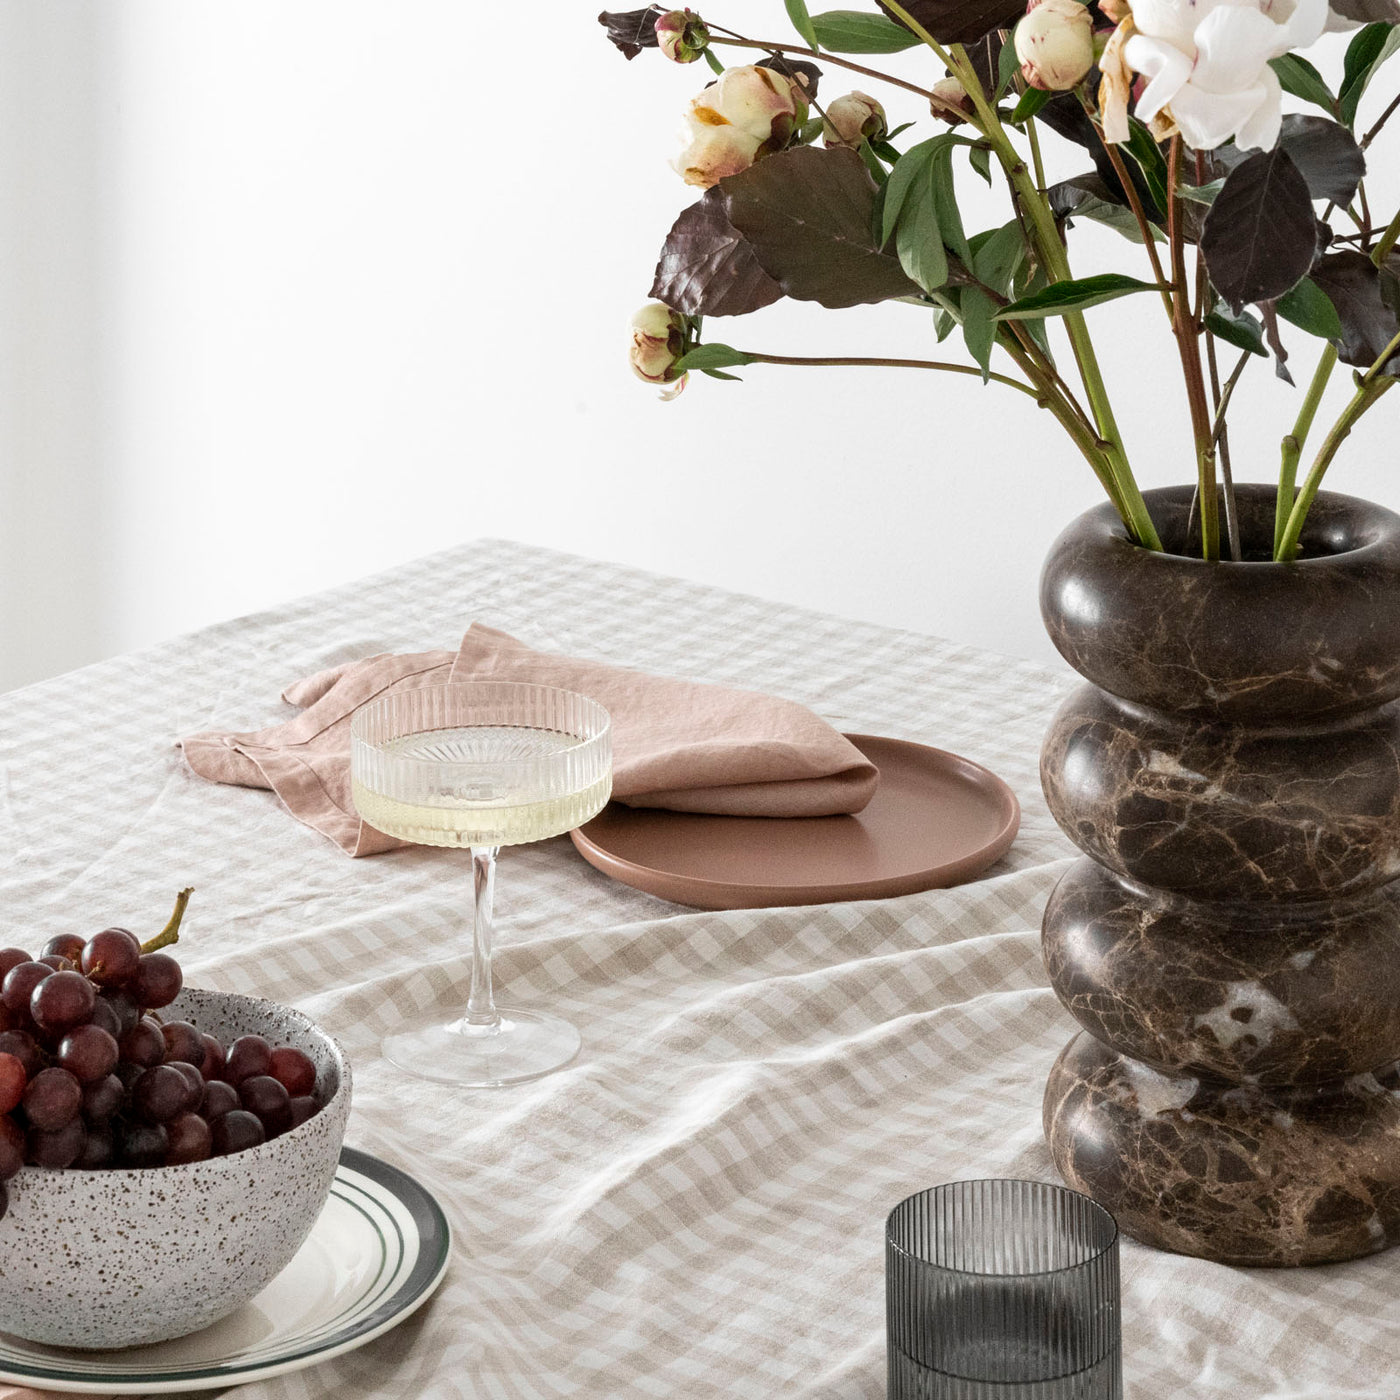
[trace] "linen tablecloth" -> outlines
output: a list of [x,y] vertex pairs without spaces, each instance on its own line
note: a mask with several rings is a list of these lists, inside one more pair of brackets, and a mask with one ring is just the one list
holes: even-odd
[[[1041,906],[1073,854],[1044,809],[1036,777],[1039,734],[1073,678],[999,655],[517,544],[487,540],[0,697],[0,894],[4,941],[35,947],[54,933],[120,924],[155,931],[180,885],[197,887],[180,952],[190,983],[293,1002],[341,1038],[357,1070],[348,1142],[410,1170],[440,1197],[456,1233],[454,1260],[440,1294],[401,1328],[338,1360],[233,1392],[242,1400],[357,1400],[361,1397],[646,1397],[873,1400],[884,1395],[883,1216],[905,1194],[947,1179],[995,1175],[1054,1176],[1039,1128],[1042,1081],[1073,1025],[1048,988],[1037,945]],[[579,859],[567,838],[503,852],[498,883],[500,997],[559,1010],[583,1028],[583,1054],[565,1072],[505,1091],[453,1091],[405,1077],[377,1057],[383,1033],[463,1002],[469,977],[467,853],[412,849],[356,862],[279,810],[273,794],[205,784],[183,768],[173,738],[203,729],[257,729],[290,712],[274,698],[287,683],[337,662],[379,651],[449,646],[477,618],[545,648],[791,696],[843,728],[928,742],[988,764],[1015,788],[1026,815],[1011,854],[973,885],[884,901],[737,913],[692,912],[613,883]],[[1125,1378],[1136,1400],[1400,1397],[1400,1252],[1311,1271],[1244,1272],[1123,1243]]]

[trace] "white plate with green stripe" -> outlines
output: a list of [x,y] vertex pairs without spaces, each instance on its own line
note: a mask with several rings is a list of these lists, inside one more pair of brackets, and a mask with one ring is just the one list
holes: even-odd
[[411,1176],[368,1154],[344,1147],[329,1199],[310,1236],[289,1265],[257,1297],[230,1316],[187,1338],[121,1351],[86,1352],[45,1347],[0,1334],[0,1380],[58,1391],[143,1395],[225,1388],[301,1369],[357,1348],[396,1326],[427,1300],[444,1276],[450,1255],[451,1231],[437,1200]]

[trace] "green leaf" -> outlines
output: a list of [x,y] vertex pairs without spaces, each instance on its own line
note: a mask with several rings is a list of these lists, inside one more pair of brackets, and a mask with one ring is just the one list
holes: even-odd
[[1028,88],[1020,97],[1010,118],[1012,124],[1020,125],[1035,115],[1057,95],[1055,92],[1036,88]]
[[[932,161],[924,160],[919,163],[916,175],[902,203],[895,235],[895,249],[901,266],[907,275],[927,292],[946,284],[949,270],[934,190]],[[886,219],[888,224],[889,201],[887,196]]]
[[1360,101],[1377,69],[1400,47],[1400,41],[1396,37],[1397,26],[1383,22],[1366,25],[1355,34],[1346,52],[1339,104],[1341,120],[1349,127],[1354,126]]
[[998,71],[995,97],[999,99],[1009,88],[1019,67],[1019,61],[1016,54],[1014,43],[1008,42],[1002,45],[998,57]]
[[941,308],[934,313],[934,325],[937,342],[942,343],[957,325],[957,320],[949,310]]
[[1338,312],[1325,291],[1309,277],[1305,277],[1275,302],[1277,314],[1311,335],[1324,339],[1342,339],[1343,329]]
[[816,141],[823,133],[825,124],[822,118],[814,117],[798,128],[796,139],[796,144],[807,145]]
[[701,368],[700,372],[711,378],[719,380],[734,382],[742,382],[741,377],[723,372],[718,370]]
[[1179,196],[1186,201],[1206,207],[1211,206],[1224,184],[1224,177],[1200,186],[1179,183],[1177,191]]
[[995,302],[979,287],[964,287],[960,297],[964,339],[969,353],[982,370],[983,382],[987,383],[990,370],[990,359],[996,336],[997,307]]
[[1263,357],[1267,356],[1262,321],[1247,311],[1243,312],[1238,316],[1231,315],[1225,303],[1221,302],[1205,319],[1205,327],[1219,339],[1238,348]]
[[1132,293],[1158,290],[1156,284],[1119,274],[1111,273],[1053,283],[1041,291],[1025,297],[1000,310],[997,314],[998,320],[1027,320],[1079,311]]
[[720,342],[709,342],[694,347],[678,361],[676,367],[677,371],[696,370],[707,371],[751,364],[752,360],[748,355]]
[[902,51],[921,43],[912,32],[883,15],[847,10],[834,10],[810,16],[810,22],[818,42],[812,45],[836,53],[888,54]]
[[[706,47],[702,52],[707,64],[713,73],[721,77],[725,71],[725,65],[710,48]],[[737,378],[734,376],[715,376],[720,377]]]
[[1156,208],[1164,213],[1170,207],[1167,195],[1168,174],[1166,161],[1155,138],[1144,124],[1134,118],[1130,120],[1130,134],[1126,147],[1140,168]]
[[1002,296],[1007,296],[1013,283],[1023,264],[1028,251],[1024,234],[1018,221],[1014,219],[1001,227],[977,238],[972,261],[972,269],[978,281]]
[[878,185],[882,186],[887,182],[888,172],[878,157],[867,139],[862,138],[857,149],[857,153],[872,177]]
[[783,0],[789,18],[794,27],[807,45],[814,49],[819,48],[818,38],[805,0]]
[[[1046,193],[1052,210],[1058,220],[1088,219],[1111,228],[1134,243],[1142,245],[1143,239],[1137,220],[1130,208],[1115,197],[1101,177],[1095,172],[1087,172],[1051,186]],[[1153,239],[1160,240],[1166,236],[1152,224]]]
[[1335,116],[1337,100],[1316,68],[1307,60],[1296,54],[1289,53],[1269,61],[1285,92],[1300,99],[1321,107],[1330,115]]
[[971,252],[964,230],[957,200],[952,162],[955,146],[960,143],[958,138],[950,136],[932,138],[938,143],[931,159],[933,197],[944,244],[966,263],[971,263]]
[[881,243],[888,243],[893,234],[905,201],[916,183],[927,176],[928,164],[936,138],[929,138],[906,151],[891,172],[884,190],[881,235]]
[[969,149],[969,160],[974,170],[991,186],[993,182],[990,166],[991,158],[991,152],[985,146],[975,145]]

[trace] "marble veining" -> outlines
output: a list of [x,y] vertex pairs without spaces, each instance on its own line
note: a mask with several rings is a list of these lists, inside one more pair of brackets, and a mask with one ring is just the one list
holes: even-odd
[[[1164,1248],[1241,1265],[1300,1265],[1352,1258],[1400,1241],[1400,528],[1400,515],[1341,495],[1320,493],[1296,565],[1265,563],[1273,518],[1273,488],[1240,488],[1246,563],[1207,564],[1181,554],[1150,555],[1130,545],[1111,509],[1088,512],[1061,536],[1042,574],[1042,607],[1053,642],[1090,683],[1069,697],[1053,721],[1042,752],[1042,783],[1055,820],[1084,853],[1053,891],[1043,921],[1043,951],[1055,992],[1083,1029],[1057,1060],[1045,1093],[1044,1128],[1064,1179],[1108,1205],[1128,1234]],[[1185,545],[1189,490],[1145,493],[1168,550]]]

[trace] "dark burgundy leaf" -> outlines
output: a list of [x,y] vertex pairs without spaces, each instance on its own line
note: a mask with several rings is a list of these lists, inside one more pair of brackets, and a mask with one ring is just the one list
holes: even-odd
[[[1291,114],[1284,117],[1278,146],[1287,151],[1303,177],[1314,200],[1328,200],[1342,206],[1349,204],[1366,170],[1365,158],[1355,137],[1341,124],[1321,116]],[[1233,169],[1247,159],[1247,154],[1231,144],[1214,152],[1217,164],[1225,170]]]
[[1386,22],[1400,22],[1400,0],[1331,0],[1331,8],[1346,18],[1363,23]]
[[1250,155],[1229,173],[1206,218],[1199,242],[1215,288],[1236,314],[1248,303],[1270,301],[1282,295],[1310,271],[1317,249],[1317,221],[1308,187],[1289,154],[1280,148]]
[[[1400,320],[1393,300],[1396,274],[1400,268],[1379,271],[1367,256],[1357,251],[1342,251],[1328,254],[1319,260],[1312,273],[1313,279],[1332,301],[1342,325],[1343,335],[1338,345],[1339,357],[1346,364],[1362,367],[1370,366],[1400,330]],[[1387,364],[1386,373],[1400,373],[1400,353]]]
[[793,59],[783,55],[775,55],[759,62],[756,66],[770,68],[790,78],[799,78],[806,100],[810,103],[817,95],[822,70],[816,65],[808,61]]
[[624,12],[602,12],[598,17],[598,22],[606,27],[608,38],[628,60],[635,58],[643,48],[658,47],[658,40],[655,30],[655,22],[666,10],[657,4],[645,8]]
[[968,57],[984,91],[989,95],[995,93],[997,87],[1000,56],[1003,45],[999,34],[994,30],[975,42],[965,45]]
[[[900,0],[901,7],[936,39],[943,43],[958,42],[971,44],[998,28],[1012,28],[1025,12],[1025,0]],[[895,22],[903,22],[881,0],[876,1]]]
[[1045,192],[1055,217],[1062,219],[1071,216],[1084,202],[1086,198],[1098,199],[1106,203],[1125,205],[1120,186],[1112,190],[1096,172],[1088,172],[1051,185]]
[[728,219],[753,249],[761,265],[788,296],[836,308],[922,294],[919,287],[906,276],[897,257],[882,251],[871,233],[877,187],[857,153],[846,148],[824,149],[803,146],[769,156],[745,171],[720,181]]
[[764,271],[753,250],[727,219],[723,191],[715,186],[680,215],[664,243],[650,296],[685,314],[719,316],[744,314],[771,304],[783,296],[782,288]]
[[[1037,114],[1037,120],[1067,140],[1082,147],[1088,152],[1107,191],[1104,197],[1115,203],[1127,205],[1126,194],[1103,144],[1077,96],[1072,93],[1057,94]],[[1154,199],[1137,162],[1126,154],[1126,148],[1120,148],[1125,154],[1124,163],[1149,219],[1163,225],[1166,219]],[[1093,70],[1086,81],[1091,91],[1097,91],[1097,70]]]

